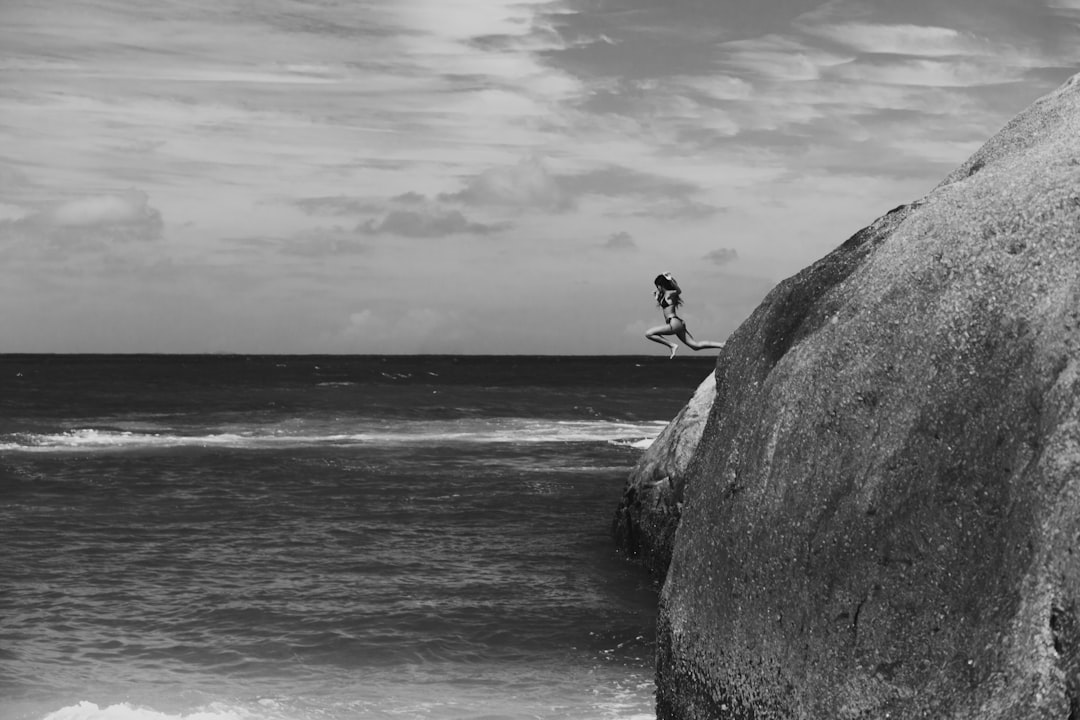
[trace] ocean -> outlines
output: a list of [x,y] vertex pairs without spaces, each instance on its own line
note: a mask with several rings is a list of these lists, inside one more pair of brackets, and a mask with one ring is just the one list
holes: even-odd
[[714,358],[628,357],[0,355],[0,718],[7,720],[90,720],[653,719],[653,657],[657,589],[646,573],[617,554],[609,528],[629,469],[713,367]]

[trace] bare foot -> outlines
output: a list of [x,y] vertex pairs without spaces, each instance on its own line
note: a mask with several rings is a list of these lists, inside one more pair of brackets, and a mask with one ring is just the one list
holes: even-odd
[[678,345],[674,345],[670,347],[672,348],[670,353],[669,358],[670,359],[674,358],[678,349]]

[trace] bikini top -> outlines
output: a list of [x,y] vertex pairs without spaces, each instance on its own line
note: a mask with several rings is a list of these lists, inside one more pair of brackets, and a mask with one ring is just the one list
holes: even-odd
[[678,305],[678,293],[675,293],[672,297],[674,298],[674,302],[669,301],[667,293],[663,293],[658,299],[659,304],[662,308],[666,308],[672,305]]

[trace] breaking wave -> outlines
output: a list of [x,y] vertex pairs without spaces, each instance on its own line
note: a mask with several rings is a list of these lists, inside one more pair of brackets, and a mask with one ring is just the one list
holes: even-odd
[[155,431],[144,428],[133,430],[111,427],[84,427],[44,433],[14,433],[0,436],[0,451],[46,452],[142,450],[160,448],[212,448],[281,449],[286,447],[420,444],[425,445],[567,443],[604,443],[641,449],[646,448],[665,426],[665,422],[559,421],[516,418],[440,421],[402,421],[394,423],[321,424],[306,428],[303,423],[286,423],[262,427],[222,427],[180,431],[164,428]]

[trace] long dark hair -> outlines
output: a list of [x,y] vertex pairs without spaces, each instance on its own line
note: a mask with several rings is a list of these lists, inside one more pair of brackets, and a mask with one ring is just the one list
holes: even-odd
[[[678,286],[673,277],[668,274],[659,274],[654,280],[654,285],[660,288],[664,291],[674,291],[671,304],[676,308],[682,305],[681,290]],[[664,292],[657,291],[657,303],[660,303],[664,296]]]

